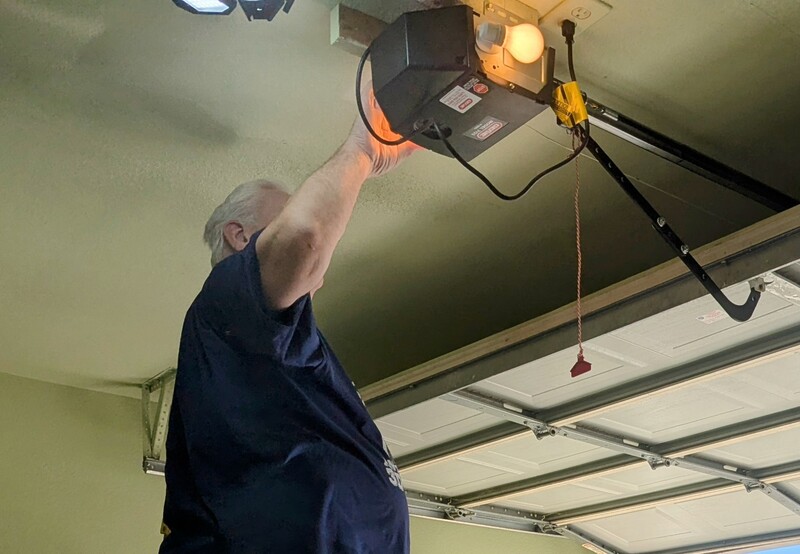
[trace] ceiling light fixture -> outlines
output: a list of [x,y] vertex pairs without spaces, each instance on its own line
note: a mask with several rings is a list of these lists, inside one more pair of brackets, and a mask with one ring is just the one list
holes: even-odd
[[295,1],[293,0],[239,0],[239,3],[247,18],[250,21],[254,19],[264,19],[271,21],[281,9],[287,14]]
[[172,0],[177,6],[191,13],[201,15],[229,15],[236,7],[236,0]]
[[[240,5],[248,20],[259,19],[264,19],[271,21],[279,11],[289,12],[295,0],[238,0],[238,4]],[[177,6],[191,13],[201,15],[229,15],[238,5],[236,0],[172,0]]]

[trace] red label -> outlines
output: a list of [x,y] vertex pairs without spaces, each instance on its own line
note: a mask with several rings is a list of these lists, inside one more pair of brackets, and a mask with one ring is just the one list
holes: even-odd
[[482,83],[478,83],[473,86],[473,91],[478,94],[483,94],[487,93],[489,89],[488,86]]
[[467,98],[469,99],[464,100],[458,107],[459,110],[463,110],[473,103],[473,99]]

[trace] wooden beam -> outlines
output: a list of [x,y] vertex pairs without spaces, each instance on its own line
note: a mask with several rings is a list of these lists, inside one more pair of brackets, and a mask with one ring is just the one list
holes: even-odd
[[[388,23],[344,4],[340,3],[331,10],[330,22],[331,44],[352,54],[360,56],[369,44],[381,33]],[[467,0],[463,1],[455,0],[417,0],[418,10],[442,8],[464,3],[470,5],[477,11],[482,12],[482,0]]]
[[360,56],[371,42],[383,31],[387,23],[364,13],[353,9],[343,4],[339,4],[332,9],[330,18],[331,44],[355,55]]
[[433,9],[452,6],[464,3],[470,4],[472,3],[468,1],[464,2],[457,0],[417,0],[417,2],[421,7],[423,9]]

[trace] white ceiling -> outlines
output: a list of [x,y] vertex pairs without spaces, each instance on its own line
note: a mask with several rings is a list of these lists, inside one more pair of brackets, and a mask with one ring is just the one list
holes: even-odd
[[[240,13],[224,18],[190,16],[164,0],[131,2],[0,0],[0,232],[7,239],[0,253],[0,344],[0,371],[82,387],[136,395],[135,384],[175,363],[182,316],[208,271],[208,256],[199,238],[207,215],[235,184],[257,177],[271,177],[295,187],[336,149],[353,120],[352,84],[356,58],[328,45],[330,2],[300,2],[272,22],[246,22]],[[573,298],[572,169],[549,179],[515,205],[500,204],[452,160],[422,152],[399,171],[367,185],[315,306],[321,324],[358,384],[371,382],[568,303]],[[797,2],[728,0],[651,2],[612,0],[613,12],[579,37],[575,55],[579,78],[592,97],[798,197],[797,133],[800,111],[797,106],[800,6]],[[770,215],[765,209],[598,131],[597,138],[694,247]],[[588,294],[665,260],[670,253],[595,163],[583,158],[585,287]],[[535,172],[564,156],[568,138],[543,114],[477,161],[506,191],[516,188]],[[406,4],[361,2],[384,16]]]

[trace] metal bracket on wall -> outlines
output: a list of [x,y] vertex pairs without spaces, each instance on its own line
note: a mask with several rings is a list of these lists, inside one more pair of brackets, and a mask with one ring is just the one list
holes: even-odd
[[[176,370],[172,368],[165,371],[143,383],[142,390],[143,452],[143,469],[146,473],[156,475],[164,475],[164,469],[165,463],[162,456],[168,429],[168,423],[174,389]],[[157,406],[154,415],[152,411],[152,395],[158,391]]]

